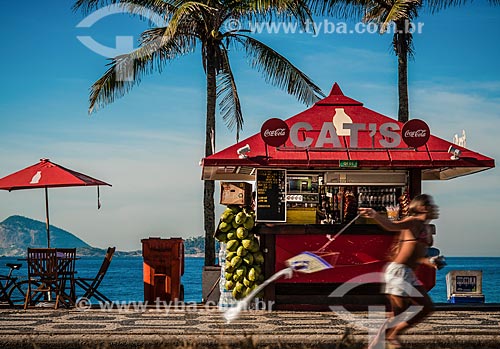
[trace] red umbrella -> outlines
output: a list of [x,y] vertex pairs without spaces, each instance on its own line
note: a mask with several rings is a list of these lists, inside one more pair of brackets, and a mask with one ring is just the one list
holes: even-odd
[[11,191],[15,190],[39,188],[45,188],[46,225],[48,245],[50,249],[49,207],[48,209],[48,187],[54,187],[90,186],[98,186],[98,208],[100,207],[99,200],[99,186],[104,185],[111,186],[110,184],[75,171],[66,168],[52,162],[47,159],[41,159],[39,163],[31,166],[0,179],[0,189]]

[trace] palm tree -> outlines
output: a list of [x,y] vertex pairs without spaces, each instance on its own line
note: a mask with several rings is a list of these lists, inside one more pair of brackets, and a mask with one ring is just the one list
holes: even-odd
[[[89,113],[112,102],[126,93],[135,85],[139,83],[143,75],[162,70],[165,63],[189,53],[195,52],[198,44],[201,48],[202,62],[206,77],[207,101],[205,143],[205,157],[214,153],[216,103],[218,99],[222,117],[229,129],[236,129],[236,141],[243,126],[243,119],[239,97],[229,59],[229,48],[234,47],[243,49],[250,61],[251,66],[261,72],[267,82],[284,89],[306,104],[312,104],[323,95],[320,89],[303,73],[284,57],[263,43],[248,35],[249,31],[238,28],[254,20],[270,20],[278,18],[285,20],[295,19],[303,26],[311,18],[308,8],[301,0],[129,0],[77,0],[73,8],[88,13],[105,5],[114,4],[125,7],[129,13],[145,16],[158,15],[165,21],[165,25],[146,30],[141,35],[139,47],[134,51],[111,59],[108,70],[91,86]],[[215,181],[204,181],[204,199],[205,265],[213,265],[215,261],[215,242],[213,236],[215,229],[214,198]]]
[[[414,53],[413,48],[413,39],[409,25],[417,18],[421,10],[427,10],[433,13],[449,7],[465,4],[468,0],[309,0],[310,8],[315,12],[322,15],[327,15],[340,16],[348,18],[362,18],[363,21],[378,24],[381,33],[386,32],[392,22],[394,31],[392,45],[396,56],[398,60],[398,95],[399,99],[398,116],[398,121],[405,122],[409,120],[408,75],[408,57],[412,58]],[[492,5],[500,5],[500,0],[487,0]]]

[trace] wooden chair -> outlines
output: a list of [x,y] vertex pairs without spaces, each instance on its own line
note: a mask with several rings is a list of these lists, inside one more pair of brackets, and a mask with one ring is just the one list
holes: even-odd
[[93,297],[101,302],[107,303],[111,303],[111,300],[105,296],[105,295],[98,291],[98,288],[104,277],[105,276],[110,264],[116,248],[114,247],[108,247],[107,251],[101,266],[99,270],[94,278],[80,278],[82,277],[75,278],[75,284],[83,290],[84,294],[79,298],[89,299]]
[[55,305],[56,309],[58,305],[58,298],[59,291],[57,267],[57,256],[56,249],[46,248],[28,248],[27,256],[28,278],[28,288],[25,300],[24,309],[35,304],[43,295],[45,300],[51,301],[54,294],[56,300]]
[[76,272],[75,268],[76,260],[76,248],[56,248],[57,262],[58,284],[58,293],[56,303],[63,303],[67,307],[74,306],[76,301],[75,286],[75,276]]

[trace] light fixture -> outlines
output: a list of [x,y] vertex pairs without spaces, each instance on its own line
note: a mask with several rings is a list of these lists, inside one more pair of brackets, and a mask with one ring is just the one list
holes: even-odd
[[458,160],[460,158],[462,151],[457,148],[453,147],[455,146],[450,146],[448,150],[448,154],[449,153],[453,155],[449,158],[453,160]]
[[237,150],[237,154],[238,154],[240,159],[244,159],[248,157],[247,153],[250,152],[250,148],[249,144],[246,144],[246,145],[242,147]]

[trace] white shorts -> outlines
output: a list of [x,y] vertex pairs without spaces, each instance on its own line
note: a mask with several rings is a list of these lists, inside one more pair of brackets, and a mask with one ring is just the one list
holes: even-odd
[[385,285],[385,289],[384,293],[397,296],[406,297],[414,297],[421,296],[420,292],[416,290],[415,286],[422,286],[422,284],[418,279],[412,269],[406,265],[392,262],[386,266],[384,276]]

